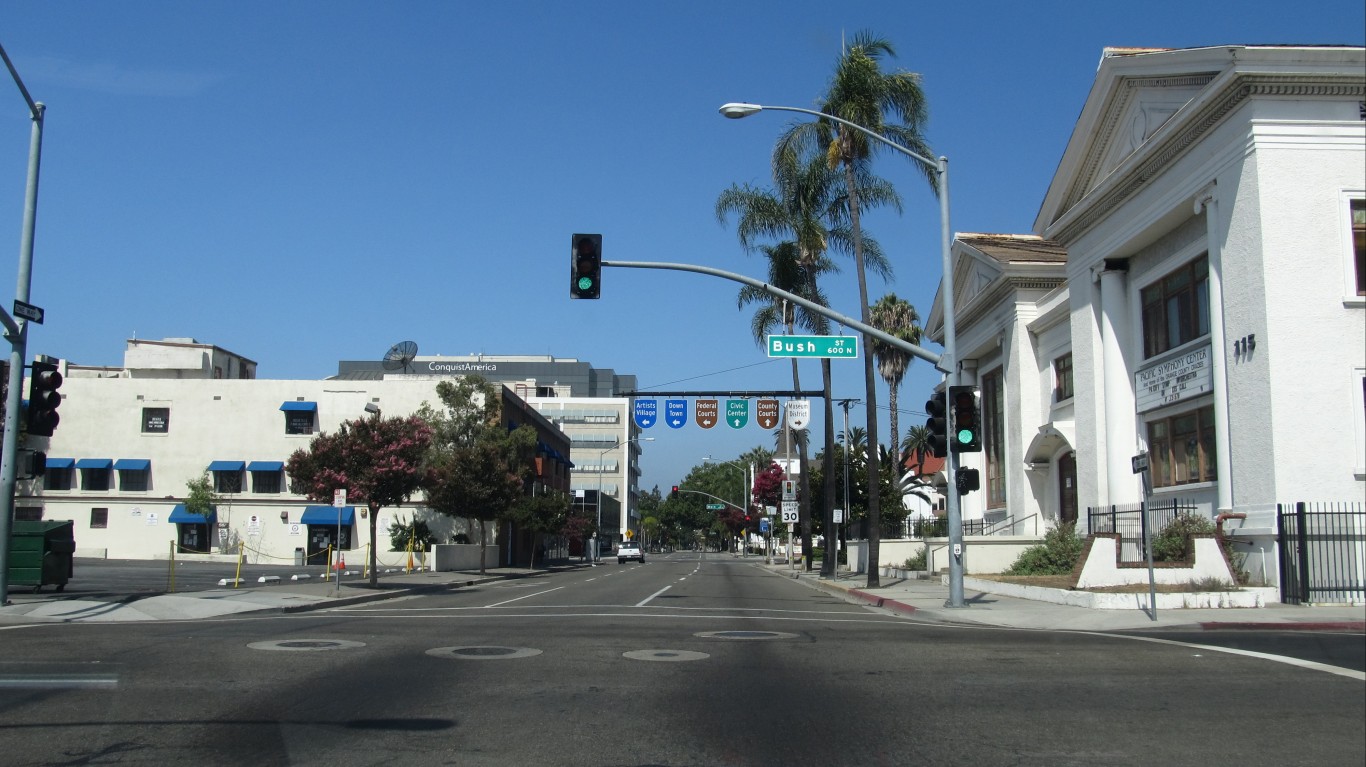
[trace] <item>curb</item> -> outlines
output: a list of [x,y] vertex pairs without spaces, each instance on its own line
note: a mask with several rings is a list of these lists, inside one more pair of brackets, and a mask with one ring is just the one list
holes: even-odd
[[850,589],[847,593],[867,603],[871,606],[881,608],[908,615],[918,611],[915,606],[878,596],[859,589]]
[[1223,630],[1321,631],[1336,631],[1352,633],[1366,633],[1366,621],[1340,621],[1338,622],[1202,622],[1198,624],[1201,629],[1206,631]]

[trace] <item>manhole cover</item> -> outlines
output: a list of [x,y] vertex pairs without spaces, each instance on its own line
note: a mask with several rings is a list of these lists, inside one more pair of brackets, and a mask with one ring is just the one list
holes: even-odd
[[679,662],[704,660],[711,656],[706,653],[677,650],[664,650],[640,650],[623,653],[624,657],[636,660],[663,662]]
[[427,655],[437,657],[467,659],[477,660],[482,659],[510,659],[531,657],[542,654],[540,649],[497,646],[456,646],[430,649],[426,651]]
[[294,651],[322,651],[340,649],[350,649],[366,646],[361,642],[342,640],[296,639],[294,640],[275,640],[250,643],[248,647],[252,649],[263,650]]
[[786,639],[797,638],[796,634],[782,632],[743,630],[733,630],[729,631],[702,632],[694,635],[700,638],[714,638],[738,640],[753,640]]

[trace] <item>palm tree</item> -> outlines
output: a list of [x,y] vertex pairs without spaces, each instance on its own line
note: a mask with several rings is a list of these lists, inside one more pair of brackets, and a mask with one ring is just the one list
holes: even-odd
[[[889,444],[899,453],[899,413],[898,409],[899,389],[912,358],[908,352],[878,339],[870,339],[869,350],[876,359],[879,374],[889,386],[890,430]],[[892,293],[888,293],[872,306],[870,312],[873,326],[909,343],[920,344],[922,330],[918,323],[920,319],[914,306]]]
[[[737,236],[747,252],[762,251],[769,259],[769,284],[824,306],[828,304],[819,284],[820,275],[838,270],[826,254],[830,251],[852,252],[853,232],[845,225],[842,177],[821,157],[803,159],[790,148],[774,153],[772,166],[775,189],[769,190],[734,184],[717,198],[716,215],[723,225],[731,212],[737,215]],[[768,333],[781,326],[790,334],[797,325],[815,334],[829,334],[829,322],[825,317],[800,307],[789,307],[758,288],[746,287],[739,292],[740,305],[760,304],[751,324],[755,340],[762,346]],[[810,495],[806,434],[798,434],[801,491],[801,521],[804,551],[810,551],[811,538]],[[825,444],[833,443],[834,425],[830,360],[822,359]],[[891,186],[878,178],[863,178],[871,204],[900,204]],[[887,261],[875,241],[865,237],[868,263],[880,274],[889,275]],[[801,390],[797,359],[791,360],[794,390]],[[834,505],[833,487],[827,485],[825,503],[828,516]],[[833,542],[827,537],[826,567],[833,567]],[[824,456],[824,471],[833,471],[832,455]],[[778,244],[758,244],[760,240],[779,240]],[[808,570],[813,558],[806,557]]]
[[[904,71],[883,73],[880,60],[895,53],[891,42],[860,31],[838,59],[835,74],[824,97],[820,111],[860,126],[924,156],[933,156],[921,133],[927,118],[927,103],[917,74]],[[779,147],[789,146],[800,154],[799,148],[823,151],[831,168],[842,167],[846,178],[848,217],[853,236],[862,323],[870,324],[860,211],[860,172],[883,145],[842,124],[825,120],[794,125],[780,140]],[[879,586],[879,500],[877,450],[869,450],[869,587]],[[870,444],[877,444],[876,379],[871,355],[864,354],[865,397]],[[933,185],[935,181],[933,170],[917,164]]]

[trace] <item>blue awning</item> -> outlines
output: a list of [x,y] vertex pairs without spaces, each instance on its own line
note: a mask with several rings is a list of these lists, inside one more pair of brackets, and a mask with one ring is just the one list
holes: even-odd
[[[338,522],[338,508],[334,506],[307,506],[300,520],[302,524],[309,525],[336,526]],[[354,524],[355,506],[346,506],[341,509],[341,525],[349,526]]]
[[278,472],[282,470],[284,465],[281,461],[252,461],[247,466],[247,470],[254,472]]
[[[184,504],[177,504],[174,508],[168,520],[169,523],[176,524],[206,524],[205,518],[197,514],[192,514],[187,511]],[[212,507],[207,522],[212,525],[216,523],[216,507]]]
[[113,469],[121,471],[147,471],[150,467],[150,459],[126,459],[119,459],[113,463]]
[[285,401],[279,408],[283,412],[300,411],[317,411],[317,403],[313,401]]
[[240,472],[245,466],[245,461],[219,460],[214,460],[208,467],[208,471],[215,472],[219,471]]
[[75,466],[78,469],[110,469],[113,463],[112,459],[96,458],[77,459]]
[[68,469],[74,466],[75,460],[71,458],[63,458],[47,457],[45,463],[47,469]]

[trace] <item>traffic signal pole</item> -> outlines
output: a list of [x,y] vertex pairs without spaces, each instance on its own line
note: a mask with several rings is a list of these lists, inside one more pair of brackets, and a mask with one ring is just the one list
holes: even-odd
[[[14,511],[14,496],[17,477],[19,420],[26,354],[28,320],[16,320],[0,307],[0,322],[11,345],[7,396],[5,403],[3,444],[0,459],[0,604],[8,604],[9,572],[9,553]],[[27,303],[29,299],[43,126],[45,107],[42,103],[34,102],[5,51],[0,46],[0,55],[29,107],[33,123],[29,155],[18,274],[16,285],[16,300]]]

